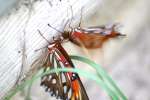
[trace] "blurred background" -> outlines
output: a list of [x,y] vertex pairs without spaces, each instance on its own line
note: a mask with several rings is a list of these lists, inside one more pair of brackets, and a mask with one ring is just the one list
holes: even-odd
[[[106,70],[123,92],[128,98],[130,100],[150,100],[150,94],[149,96],[150,88],[150,78],[149,80],[150,72],[150,67],[149,69],[150,61],[150,47],[149,43],[150,31],[150,15],[149,11],[150,7],[150,0],[114,0],[116,1],[108,0],[99,0],[95,1],[91,0],[87,1],[81,7],[84,7],[82,19],[82,27],[110,24],[118,22],[123,26],[119,28],[120,32],[127,35],[126,37],[122,38],[113,39],[104,44],[103,48],[96,49],[92,50],[85,50],[73,44],[68,42],[63,44],[64,48],[71,54],[81,55],[89,58],[93,60],[97,63],[101,65]],[[25,40],[26,46],[31,46],[31,49],[26,50],[26,54],[27,56],[26,60],[25,65],[28,69],[23,69],[27,72],[29,68],[28,66],[36,59],[40,57],[40,53],[32,54],[35,48],[43,47],[43,44],[46,45],[46,42],[42,40],[35,31],[31,30],[33,22],[36,28],[34,29],[40,28],[44,33],[48,31],[53,31],[46,27],[47,23],[58,20],[53,18],[47,15],[43,16],[35,11],[40,8],[47,5],[48,4],[41,1],[35,1],[34,9],[32,14],[30,14],[31,18],[28,25],[25,25],[27,19],[24,17],[19,17],[24,15],[24,13],[29,14],[27,8],[33,7],[26,5],[31,2],[26,3],[26,2],[21,3],[16,0],[15,3],[10,3],[9,5],[10,9],[4,10],[1,11],[0,30],[0,40],[2,40],[0,43],[0,56],[2,60],[0,62],[0,79],[3,83],[0,83],[1,88],[5,83],[12,85],[11,86],[7,85],[8,89],[0,89],[0,96],[4,96],[4,91],[8,91],[12,87],[13,83],[12,84],[8,83],[16,80],[11,78],[7,74],[3,73],[11,66],[16,66],[16,73],[14,70],[12,73],[14,77],[18,76],[17,72],[19,73],[22,63],[18,63],[23,61],[22,53],[23,47],[24,42],[17,42],[20,41]],[[110,100],[103,91],[99,88],[97,84],[86,79],[82,77],[84,85],[87,90],[90,100]],[[43,88],[39,86],[39,81],[32,87],[32,96],[33,100],[48,100],[49,94],[44,92]],[[79,23],[80,13],[80,8],[77,10],[72,9],[75,16],[74,19],[74,23]],[[19,39],[17,33],[23,31],[23,27],[26,27],[26,34],[27,38],[22,38],[23,34],[19,34]],[[17,43],[15,49],[11,49],[12,46],[6,44],[10,44],[13,37]],[[19,94],[13,98],[15,100],[23,100],[23,94]],[[65,14],[60,22],[56,23],[55,22],[55,26],[60,26],[67,15]],[[59,8],[57,6],[49,10],[55,14]],[[76,62],[74,63],[84,69],[91,70],[81,66],[86,66]],[[16,38],[10,35],[11,34],[6,35],[6,33],[12,33],[17,34]],[[16,25],[14,29],[19,27],[20,30],[17,31],[10,28]],[[46,8],[41,8],[43,12],[42,15],[47,14],[45,10]],[[34,46],[29,43],[34,41],[38,42],[33,44],[39,46]],[[61,5],[60,4],[52,0],[54,5]],[[6,52],[5,48],[8,48],[7,55],[1,54]],[[11,6],[15,6],[17,7],[13,10],[11,10]],[[60,15],[67,11],[64,6],[65,11],[60,12]],[[40,24],[44,19],[44,22],[40,25],[35,25],[35,23]],[[50,40],[55,33],[48,37]],[[10,52],[11,54],[11,58],[7,58],[9,54]],[[81,1],[76,4],[77,5],[83,2],[82,0],[77,1]],[[37,17],[43,20],[35,20]],[[15,61],[15,65],[13,62],[12,57]],[[50,19],[45,19],[45,16],[46,16]],[[17,54],[16,51],[22,52]],[[13,50],[16,53],[11,53]],[[17,9],[24,9],[22,10],[16,10]],[[90,7],[92,9],[86,9]],[[19,61],[14,59],[20,59]],[[6,67],[4,69],[4,63]],[[15,25],[19,22],[20,24]],[[42,4],[42,6],[37,5]],[[7,62],[8,60],[12,62]],[[73,6],[74,8],[77,6]],[[56,9],[54,12],[54,8]],[[10,29],[11,31],[7,31]]]

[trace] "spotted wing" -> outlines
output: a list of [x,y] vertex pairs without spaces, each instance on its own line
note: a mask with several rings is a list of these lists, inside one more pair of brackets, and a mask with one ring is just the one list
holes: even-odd
[[[58,99],[67,100],[89,100],[85,90],[81,81],[78,75],[78,74],[70,72],[62,72],[58,73],[55,73],[46,75],[42,78],[41,83],[42,86],[45,86],[45,91],[49,92],[52,95],[50,96],[54,96]],[[45,66],[46,64],[45,70],[45,72],[47,68],[53,69],[56,68],[70,67],[73,68],[72,62],[70,62],[71,60],[68,61],[69,56],[68,55],[66,59],[66,54],[67,54],[65,51],[65,55],[58,50],[57,50],[51,54],[49,54]]]

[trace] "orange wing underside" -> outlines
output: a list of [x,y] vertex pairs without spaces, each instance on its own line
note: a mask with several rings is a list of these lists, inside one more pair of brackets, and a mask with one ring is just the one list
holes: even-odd
[[82,89],[83,89],[82,85],[79,80],[75,80],[71,82],[73,83],[72,84],[73,94],[71,98],[71,100],[89,100],[89,97],[88,99],[87,94],[84,93]]
[[98,33],[96,34],[97,33],[93,34],[85,34],[77,32],[75,32],[74,35],[75,35],[74,38],[73,37],[71,41],[76,44],[80,46],[82,46],[89,49],[100,48],[101,48],[103,44],[107,39],[107,37],[105,36],[98,35]]
[[72,83],[73,94],[71,98],[71,100],[79,100],[80,94],[80,90],[79,85],[77,81],[78,80],[74,80]]

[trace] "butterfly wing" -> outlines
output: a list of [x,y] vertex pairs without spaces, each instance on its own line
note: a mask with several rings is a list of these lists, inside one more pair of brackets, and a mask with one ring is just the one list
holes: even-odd
[[126,36],[124,35],[123,35],[118,32],[117,32],[116,28],[116,24],[113,25],[108,27],[109,26],[97,26],[93,27],[81,28],[77,28],[72,32],[70,37],[70,41],[73,42],[73,43],[86,48],[91,49],[97,48],[101,48],[103,44],[111,38],[115,38],[119,36]]
[[[67,100],[67,91],[71,90],[70,89],[69,87],[70,87],[68,83],[70,83],[69,78],[66,74],[65,76],[65,73],[59,72],[61,73],[55,73],[49,74],[44,76],[41,81],[41,85],[44,85],[46,87],[45,90],[46,91],[48,91],[51,95],[52,96],[56,96],[56,98],[61,98],[59,99]],[[59,69],[60,65],[56,59],[55,60],[55,55],[53,54],[48,56],[48,62],[46,63],[50,63],[51,60],[52,64],[50,65],[50,69],[55,69],[53,68],[58,67]],[[64,88],[65,87],[68,89],[64,90]],[[46,67],[45,72],[46,70],[46,69],[49,67]],[[65,79],[67,80],[63,80],[63,78]],[[66,94],[65,92],[66,90]],[[58,65],[55,65],[56,64]]]
[[[78,75],[78,74],[70,72],[62,72],[58,73],[55,73],[46,75],[42,78],[41,85],[45,86],[46,87],[45,90],[49,92],[53,97],[54,95],[57,99],[59,98],[63,100],[89,100],[85,90],[81,81]],[[49,67],[45,67],[45,72],[47,68],[53,69],[56,68],[60,68],[67,67],[74,68],[73,63],[72,64],[71,60],[66,52],[60,44],[59,47],[60,48],[55,48],[55,51],[51,54],[49,54],[45,65],[50,65]]]

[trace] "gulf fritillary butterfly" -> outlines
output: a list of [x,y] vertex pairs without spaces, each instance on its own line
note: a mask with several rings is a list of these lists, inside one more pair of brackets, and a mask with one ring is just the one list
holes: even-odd
[[107,42],[109,39],[118,37],[119,36],[127,36],[124,34],[119,33],[116,29],[117,25],[118,24],[113,24],[113,25],[108,27],[106,26],[98,26],[85,28],[81,28],[80,26],[76,28],[72,28],[71,31],[66,31],[62,32],[57,30],[57,29],[53,27],[49,24],[47,25],[52,28],[61,33],[63,38],[66,39],[67,39],[73,43],[79,46],[83,46],[88,49],[101,48],[105,42]]
[[[61,73],[56,73],[45,75],[43,78],[42,76],[41,85],[47,87],[44,89],[52,95],[50,96],[54,96],[58,99],[67,100],[89,100],[89,99],[86,92],[84,87],[77,73],[67,72],[59,72]],[[48,54],[45,62],[43,66],[45,72],[47,69],[48,68],[52,69],[55,68],[63,68],[65,67],[70,68],[74,68],[74,66],[69,56],[65,50],[61,45],[61,42],[64,40],[59,39],[49,44],[47,50],[48,50]],[[39,30],[39,32],[43,38],[43,36],[40,32]]]

